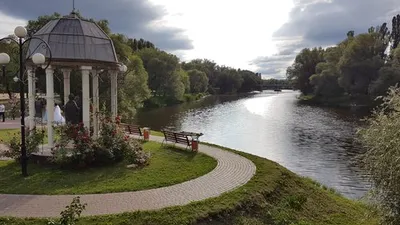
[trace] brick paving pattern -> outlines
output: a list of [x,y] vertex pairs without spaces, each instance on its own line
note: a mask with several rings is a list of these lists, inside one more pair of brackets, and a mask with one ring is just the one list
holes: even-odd
[[[72,200],[74,196],[81,196],[81,202],[88,204],[86,209],[82,215],[101,215],[114,214],[142,210],[154,210],[168,207],[188,204],[192,202],[199,201],[218,196],[241,186],[248,182],[256,172],[256,167],[253,162],[244,157],[238,155],[218,148],[205,145],[199,145],[199,151],[212,157],[218,161],[216,168],[209,173],[195,179],[178,184],[166,187],[141,191],[103,194],[71,195],[22,195],[0,194],[0,216],[27,217],[58,217],[60,213]],[[161,142],[163,137],[152,136],[150,140]]]

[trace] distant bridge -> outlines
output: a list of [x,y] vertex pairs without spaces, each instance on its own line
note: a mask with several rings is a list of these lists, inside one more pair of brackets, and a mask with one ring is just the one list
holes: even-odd
[[291,90],[294,88],[290,85],[262,85],[261,89],[264,90]]

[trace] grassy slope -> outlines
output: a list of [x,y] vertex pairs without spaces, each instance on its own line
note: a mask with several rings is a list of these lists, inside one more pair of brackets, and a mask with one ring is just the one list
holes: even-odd
[[[278,164],[268,160],[242,152],[237,153],[253,161],[257,167],[257,173],[247,184],[233,191],[214,198],[180,207],[174,207],[156,211],[134,212],[108,216],[86,217],[82,218],[78,224],[138,224],[142,225],[149,224],[209,224],[213,225],[222,224],[247,224],[255,225],[259,224],[300,225],[314,224],[319,225],[337,224],[350,225],[376,225],[378,220],[365,217],[370,212],[365,205],[345,198],[323,188],[317,183],[305,178],[301,178]],[[0,219],[0,223],[22,225],[34,225],[45,224],[46,220],[30,219]]]
[[99,193],[133,191],[161,187],[183,182],[203,175],[214,169],[217,164],[216,160],[208,156],[178,149],[170,148],[161,148],[160,144],[155,142],[148,142],[143,145],[146,152],[151,152],[151,160],[150,165],[142,169],[127,169],[125,164],[100,168],[93,168],[82,171],[60,170],[56,168],[37,166],[39,165],[30,165],[28,169],[30,175],[28,178],[22,179],[20,175],[20,165],[12,161],[0,161],[0,193],[47,194],[78,194]]

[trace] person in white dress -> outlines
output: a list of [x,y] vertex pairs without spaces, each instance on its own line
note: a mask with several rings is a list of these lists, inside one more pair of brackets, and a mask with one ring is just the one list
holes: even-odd
[[55,104],[54,113],[54,123],[58,124],[59,125],[65,124],[65,118],[62,116],[61,111],[61,110],[58,104]]

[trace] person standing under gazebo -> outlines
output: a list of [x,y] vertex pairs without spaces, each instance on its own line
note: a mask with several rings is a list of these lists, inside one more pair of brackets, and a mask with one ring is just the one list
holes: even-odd
[[65,118],[66,123],[71,124],[78,124],[80,121],[80,114],[81,110],[75,100],[75,98],[73,94],[71,94],[68,96],[69,100],[64,106]]

